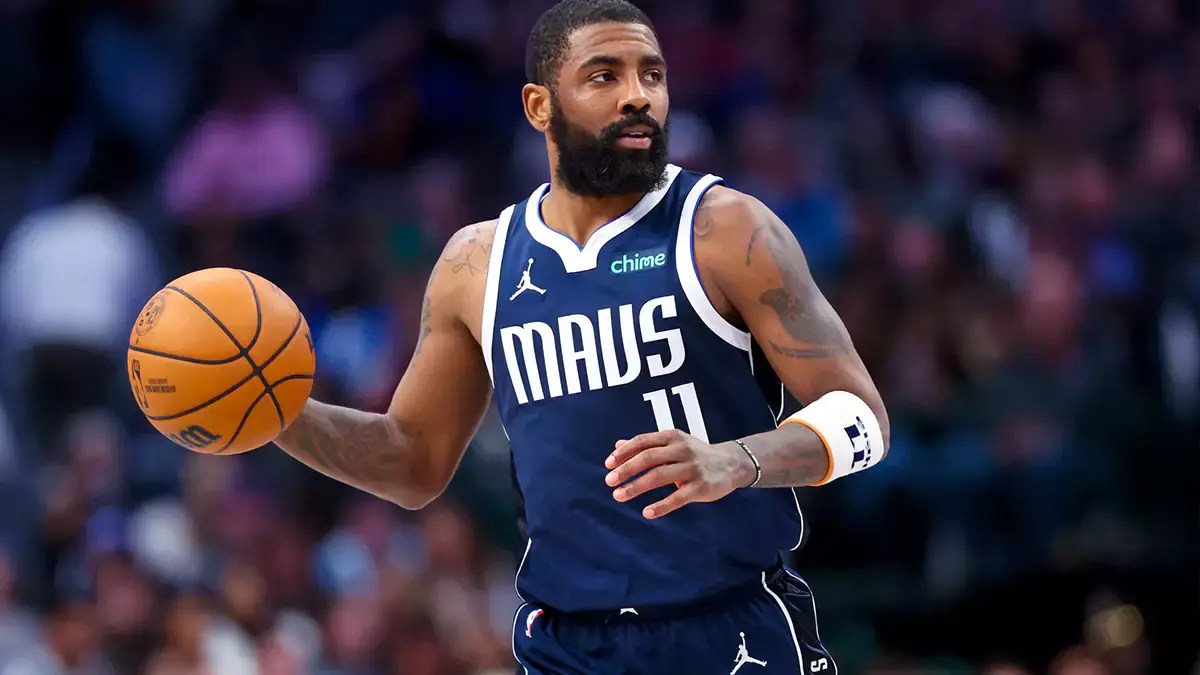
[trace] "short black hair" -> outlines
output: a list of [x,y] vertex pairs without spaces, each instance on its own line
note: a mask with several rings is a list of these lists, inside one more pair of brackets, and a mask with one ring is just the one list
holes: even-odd
[[577,30],[589,25],[606,22],[631,23],[644,25],[653,30],[653,26],[648,17],[642,10],[626,0],[562,0],[544,12],[532,28],[527,45],[525,65],[528,82],[545,86],[553,86],[571,35]]

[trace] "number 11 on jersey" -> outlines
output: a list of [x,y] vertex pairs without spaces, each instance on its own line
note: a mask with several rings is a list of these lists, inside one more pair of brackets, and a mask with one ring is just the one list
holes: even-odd
[[682,428],[676,425],[671,409],[671,403],[666,389],[661,389],[649,392],[643,395],[643,399],[651,404],[657,427],[659,431],[678,429],[686,432],[707,443],[709,441],[702,413],[694,383],[691,382],[670,388],[670,393],[679,398],[683,405],[684,417],[687,428]]

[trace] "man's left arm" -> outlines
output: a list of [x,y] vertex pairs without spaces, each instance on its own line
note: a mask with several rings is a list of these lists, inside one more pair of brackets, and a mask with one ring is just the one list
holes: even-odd
[[773,430],[711,446],[678,431],[647,433],[619,443],[605,465],[612,470],[607,479],[617,501],[626,501],[651,489],[674,482],[680,489],[645,510],[646,517],[660,517],[691,501],[714,501],[742,487],[794,487],[818,485],[877,463],[886,455],[891,430],[883,402],[843,323],[815,283],[798,242],[785,224],[760,201],[727,188],[714,186],[705,197],[697,213],[694,237],[697,265],[711,301],[723,317],[746,326],[789,391],[807,406]]
[[[710,211],[717,221],[703,246],[711,278],[720,293],[758,342],[779,378],[793,395],[809,406],[777,429],[742,439],[762,467],[757,487],[796,487],[822,484],[851,470],[850,465],[839,465],[838,446],[878,453],[869,464],[860,458],[855,469],[876,465],[887,453],[891,431],[884,404],[841,319],[815,283],[798,242],[786,225],[760,201],[726,188],[718,194]],[[721,254],[722,250],[745,251],[745,256]]]

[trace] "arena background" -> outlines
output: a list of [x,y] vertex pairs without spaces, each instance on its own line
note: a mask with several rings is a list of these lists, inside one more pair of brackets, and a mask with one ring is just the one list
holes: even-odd
[[[202,458],[165,441],[138,415],[123,372],[125,339],[140,306],[165,281],[201,266],[236,265],[272,278],[298,301],[316,333],[320,400],[382,410],[414,346],[424,277],[451,232],[520,200],[547,176],[543,139],[526,126],[519,104],[525,36],[546,0],[146,0],[102,1],[7,0],[0,4],[0,318],[3,327],[0,422],[0,675],[44,673],[470,675],[511,673],[512,578],[522,543],[516,535],[504,435],[489,417],[448,493],[423,512],[407,512],[340,487],[268,447],[239,458]],[[821,490],[801,490],[812,538],[794,562],[816,588],[823,637],[845,673],[1140,675],[1200,672],[1197,544],[1200,405],[1200,22],[1195,4],[1153,0],[662,0],[646,3],[670,63],[672,160],[715,173],[767,202],[793,229],[883,392],[894,425],[892,454],[879,468]]]

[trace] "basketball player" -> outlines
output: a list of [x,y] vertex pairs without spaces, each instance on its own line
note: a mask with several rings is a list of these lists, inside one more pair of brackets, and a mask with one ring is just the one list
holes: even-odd
[[524,604],[514,617],[513,650],[524,673],[837,673],[836,665],[819,640],[814,599],[807,583],[781,563],[781,552],[799,547],[805,531],[794,488],[820,485],[871,467],[886,456],[889,426],[880,398],[840,319],[814,284],[797,240],[769,209],[713,177],[667,163],[669,106],[666,65],[648,17],[624,0],[565,0],[543,14],[531,33],[522,99],[528,123],[545,133],[552,180],[492,220],[468,226],[451,238],[427,285],[418,345],[386,415],[309,402],[301,417],[277,441],[287,452],[320,472],[412,510],[423,507],[443,492],[493,395],[510,440],[527,544],[515,583]]

